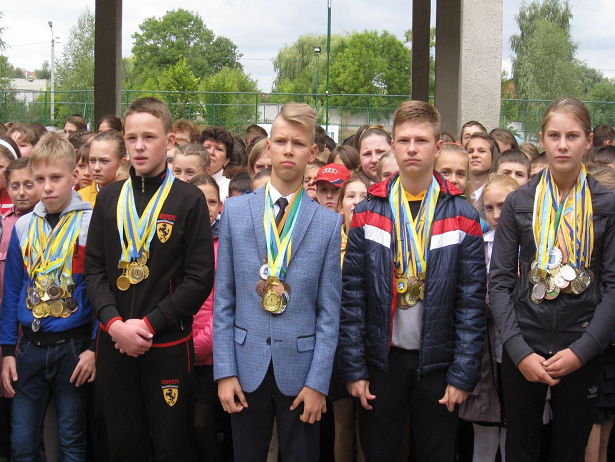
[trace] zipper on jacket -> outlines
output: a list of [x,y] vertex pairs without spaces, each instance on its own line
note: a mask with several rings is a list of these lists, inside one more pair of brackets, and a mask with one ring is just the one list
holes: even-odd
[[557,329],[557,313],[559,302],[559,300],[556,300],[556,304],[552,311],[552,327],[550,343],[549,345],[548,352],[551,355],[553,355],[554,344],[555,342],[555,337]]
[[420,367],[418,370],[417,368],[417,382],[420,381],[420,377],[421,373]]

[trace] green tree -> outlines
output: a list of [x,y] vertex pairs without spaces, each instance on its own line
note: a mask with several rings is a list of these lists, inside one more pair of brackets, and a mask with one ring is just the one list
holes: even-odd
[[172,92],[167,95],[167,103],[171,109],[175,119],[182,118],[190,118],[191,109],[190,108],[191,103],[194,99],[193,95],[185,92],[193,92],[198,90],[199,80],[190,69],[188,65],[185,57],[181,57],[177,63],[171,66],[158,77],[158,86],[161,91]]
[[603,77],[602,81],[594,85],[588,96],[589,101],[597,101],[588,107],[594,116],[593,121],[594,125],[601,123],[607,123],[612,126],[615,126],[615,81]]
[[164,71],[178,62],[182,57],[186,58],[187,64],[196,77],[201,78],[214,74],[225,67],[242,69],[239,59],[242,55],[238,51],[236,45],[226,37],[216,37],[214,33],[206,27],[202,19],[198,14],[182,9],[167,12],[161,19],[153,17],[146,19],[139,27],[140,32],[133,34],[134,42],[132,50],[134,57],[134,68],[135,82],[143,82],[152,77],[156,77]]
[[87,7],[78,17],[77,24],[70,29],[69,37],[63,48],[62,56],[56,66],[56,75],[59,90],[93,90],[94,86],[94,52],[95,18],[94,14]]
[[37,79],[44,79],[49,80],[51,72],[50,71],[50,64],[48,60],[44,60],[41,65],[41,68],[34,71],[34,73]]
[[256,104],[254,93],[258,92],[258,83],[240,69],[224,68],[219,73],[203,79],[198,90],[209,93],[202,96],[203,110],[202,114],[209,125],[223,125],[238,132],[241,125],[254,122],[254,108]]

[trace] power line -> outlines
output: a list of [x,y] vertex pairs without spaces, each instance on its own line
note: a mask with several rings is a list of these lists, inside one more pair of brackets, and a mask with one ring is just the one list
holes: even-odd
[[[40,42],[24,44],[14,45],[9,45],[10,48],[27,46],[43,44],[48,44],[49,42],[50,41],[46,41],[44,42]],[[60,43],[58,42],[56,41],[56,43]]]

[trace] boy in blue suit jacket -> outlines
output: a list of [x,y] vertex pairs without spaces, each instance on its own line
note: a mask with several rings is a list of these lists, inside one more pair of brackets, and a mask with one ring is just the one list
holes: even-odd
[[319,420],[326,407],[325,402],[337,343],[341,297],[340,251],[341,245],[341,217],[312,201],[302,188],[305,166],[316,157],[317,148],[314,142],[316,111],[304,104],[289,103],[284,106],[274,122],[267,146],[272,159],[272,175],[269,183],[252,194],[228,199],[221,219],[214,313],[214,377],[218,382],[219,397],[225,410],[231,414],[235,458],[244,461],[266,461],[275,415],[283,460],[316,461],[319,455]]

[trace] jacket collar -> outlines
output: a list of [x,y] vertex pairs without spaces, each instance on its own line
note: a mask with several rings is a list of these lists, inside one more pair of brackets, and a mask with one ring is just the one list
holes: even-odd
[[[369,192],[372,196],[387,198],[392,187],[395,181],[399,176],[399,173],[395,173],[386,180],[375,184],[369,188]],[[434,170],[433,173],[440,186],[441,194],[448,194],[454,196],[458,196],[463,195],[463,192],[458,189],[452,184],[443,178],[440,173]]]
[[130,167],[130,174],[133,190],[138,191],[144,190],[146,191],[157,190],[162,184],[167,175],[168,167],[165,163],[165,169],[159,174],[153,177],[144,178],[136,174],[134,167]]
[[[92,210],[92,205],[88,202],[84,202],[78,192],[73,190],[71,200],[68,206],[60,213],[60,217],[72,211],[87,210]],[[44,218],[46,217],[48,213],[43,203],[39,201],[35,206],[33,210],[33,213],[40,216]]]

